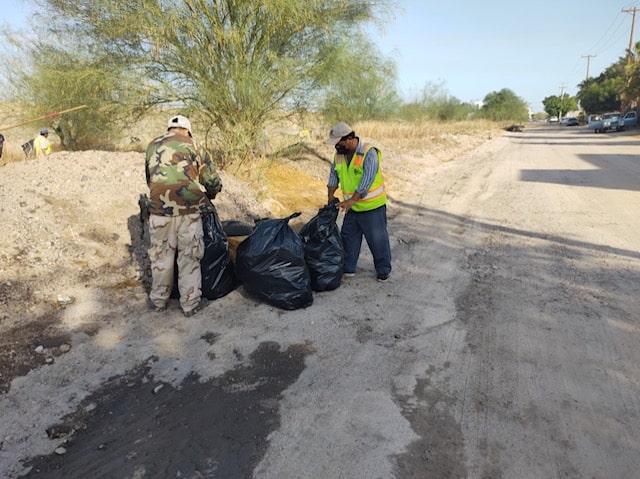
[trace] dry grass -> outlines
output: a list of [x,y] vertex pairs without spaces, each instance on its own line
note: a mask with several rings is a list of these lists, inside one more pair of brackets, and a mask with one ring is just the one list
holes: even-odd
[[[438,155],[437,153],[457,145],[459,137],[485,139],[500,131],[505,126],[484,120],[452,122],[427,121],[419,122],[395,121],[364,121],[351,124],[359,136],[373,140],[398,153],[417,152]],[[268,146],[264,149],[268,157],[282,157],[294,161],[301,156],[306,157],[318,156],[327,159],[331,157],[333,151],[323,143],[331,126],[308,114],[306,117],[272,126],[268,131]],[[46,120],[8,129],[2,127],[10,126],[25,120],[13,104],[0,104],[1,132],[5,137],[3,156],[0,160],[0,165],[25,160],[21,145],[36,136],[41,127],[51,127]],[[148,142],[164,130],[167,112],[149,115],[132,126],[125,134],[115,150],[120,151],[144,151]],[[49,138],[54,152],[61,149],[60,140],[52,130]],[[199,120],[194,118],[193,123],[196,137],[199,132]],[[296,151],[296,145],[307,149],[311,148],[315,153]]]
[[[294,211],[313,212],[326,203],[326,183],[334,151],[332,147],[324,143],[331,125],[326,126],[325,131],[318,128],[310,130],[310,135],[299,135],[295,125],[289,125],[270,137],[273,144],[278,145],[277,153],[228,167],[227,171],[247,181],[258,194],[258,200],[266,202],[268,209],[276,216],[286,216]],[[493,135],[502,133],[500,126],[491,122],[481,121],[448,123],[434,122],[413,123],[368,121],[355,123],[351,125],[359,136],[373,141],[382,147],[385,155],[390,154],[403,156],[428,155],[442,162],[448,161],[478,146]]]
[[368,136],[382,138],[386,138],[393,141],[399,141],[409,139],[418,139],[426,137],[435,137],[444,133],[452,135],[477,135],[489,131],[501,128],[496,123],[485,120],[474,120],[470,121],[445,122],[435,121],[411,122],[384,122],[376,121],[358,122],[353,128],[357,127],[359,131]]
[[467,138],[471,137],[483,140],[500,133],[502,126],[486,120],[474,120],[472,121],[448,122],[431,121],[417,122],[383,122],[375,121],[359,122],[353,126],[357,133],[363,137],[375,139],[387,145],[393,145],[394,150],[400,153],[406,153],[412,151],[431,153],[437,156],[435,150],[440,150],[448,145],[458,146],[457,138],[462,137]]
[[[269,144],[264,154],[238,164],[230,164],[225,167],[226,171],[248,182],[260,201],[267,201],[270,210],[277,214],[288,215],[294,210],[316,209],[326,202],[326,183],[329,166],[333,156],[333,148],[324,143],[331,125],[324,125],[311,117],[303,121],[276,125],[269,130]],[[466,149],[471,149],[501,131],[501,125],[486,121],[440,122],[363,121],[351,124],[358,135],[374,141],[383,148],[386,154],[428,155],[442,162],[448,161]],[[164,131],[166,113],[146,117],[128,130],[121,144],[117,146],[118,151],[143,151],[150,140]],[[25,156],[21,148],[23,143],[36,136],[40,128],[48,125],[36,122],[1,132],[5,137],[4,152],[0,162],[0,166],[12,162],[23,161]],[[9,111],[6,105],[0,105],[4,126],[21,121],[17,113]],[[60,141],[53,131],[50,138],[54,152],[60,150]],[[194,129],[197,137],[199,123],[194,120]]]

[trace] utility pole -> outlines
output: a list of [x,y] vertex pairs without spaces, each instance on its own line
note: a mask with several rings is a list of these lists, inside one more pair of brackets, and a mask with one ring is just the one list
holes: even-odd
[[623,9],[622,12],[627,13],[632,13],[632,23],[631,28],[629,45],[628,54],[628,63],[630,63],[633,49],[633,39],[636,13],[638,9],[637,7],[633,7],[632,9]]
[[590,59],[597,56],[598,55],[590,54],[588,55],[583,55],[582,58],[586,58],[587,60],[586,76],[586,80],[590,79],[589,78]]
[[566,87],[566,83],[565,85],[564,83],[560,85],[561,90],[560,103],[560,107],[558,117],[558,121],[560,122],[562,118],[562,112],[564,105],[564,90]]

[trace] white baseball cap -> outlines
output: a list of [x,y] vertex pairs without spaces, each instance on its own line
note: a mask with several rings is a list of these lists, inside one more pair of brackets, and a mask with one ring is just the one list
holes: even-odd
[[191,134],[191,124],[189,120],[185,117],[181,115],[176,115],[169,118],[167,129],[174,128],[186,128]]

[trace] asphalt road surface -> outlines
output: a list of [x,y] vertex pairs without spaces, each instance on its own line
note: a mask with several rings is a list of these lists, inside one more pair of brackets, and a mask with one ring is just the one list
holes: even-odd
[[[553,478],[640,478],[640,191],[640,144],[635,131],[597,135],[582,127],[544,126],[506,134],[448,163],[434,165],[426,159],[410,158],[413,173],[395,180],[388,212],[395,269],[388,284],[376,283],[369,254],[363,253],[356,278],[345,280],[338,290],[315,294],[312,307],[286,312],[255,302],[237,290],[205,310],[215,321],[196,316],[192,321],[159,322],[143,311],[144,321],[127,331],[129,341],[96,352],[94,337],[72,347],[76,365],[130,361],[127,374],[114,375],[85,397],[76,398],[73,412],[53,424],[38,424],[40,437],[49,426],[49,435],[30,445],[29,477],[332,479]],[[25,392],[16,384],[0,405],[29,416]],[[81,376],[91,378],[91,368],[82,366]],[[73,369],[60,359],[53,367]],[[6,439],[5,449],[19,447]],[[82,355],[95,355],[83,364]]]

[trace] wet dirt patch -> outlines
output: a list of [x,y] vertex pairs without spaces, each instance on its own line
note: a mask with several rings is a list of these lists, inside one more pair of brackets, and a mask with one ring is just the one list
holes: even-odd
[[8,330],[0,336],[0,394],[10,391],[11,382],[15,377],[23,376],[33,369],[53,363],[56,357],[62,354],[59,349],[61,345],[69,343],[69,334],[60,334],[57,330],[58,317],[54,313],[37,319],[27,324],[21,324]]
[[442,478],[467,478],[464,454],[464,442],[461,427],[456,421],[452,411],[455,404],[455,398],[440,387],[432,383],[429,377],[418,381],[414,390],[415,398],[405,397],[397,397],[397,401],[401,406],[403,415],[410,421],[412,429],[421,438],[409,445],[407,453],[396,456],[395,461],[395,471],[396,477],[406,479]]
[[189,375],[177,388],[155,381],[149,373],[155,357],[126,376],[115,378],[85,401],[78,413],[46,429],[54,434],[69,434],[58,453],[34,458],[26,465],[32,468],[26,477],[66,478],[83,477],[157,478],[162,477],[213,478],[251,478],[253,470],[265,453],[268,435],[280,425],[278,408],[281,392],[296,380],[305,367],[304,360],[313,350],[309,344],[295,344],[282,351],[277,343],[265,342],[249,355],[248,362],[216,378],[203,383],[196,374]]
[[30,301],[33,296],[33,289],[27,282],[16,280],[7,280],[0,282],[0,306],[18,305],[19,303]]

